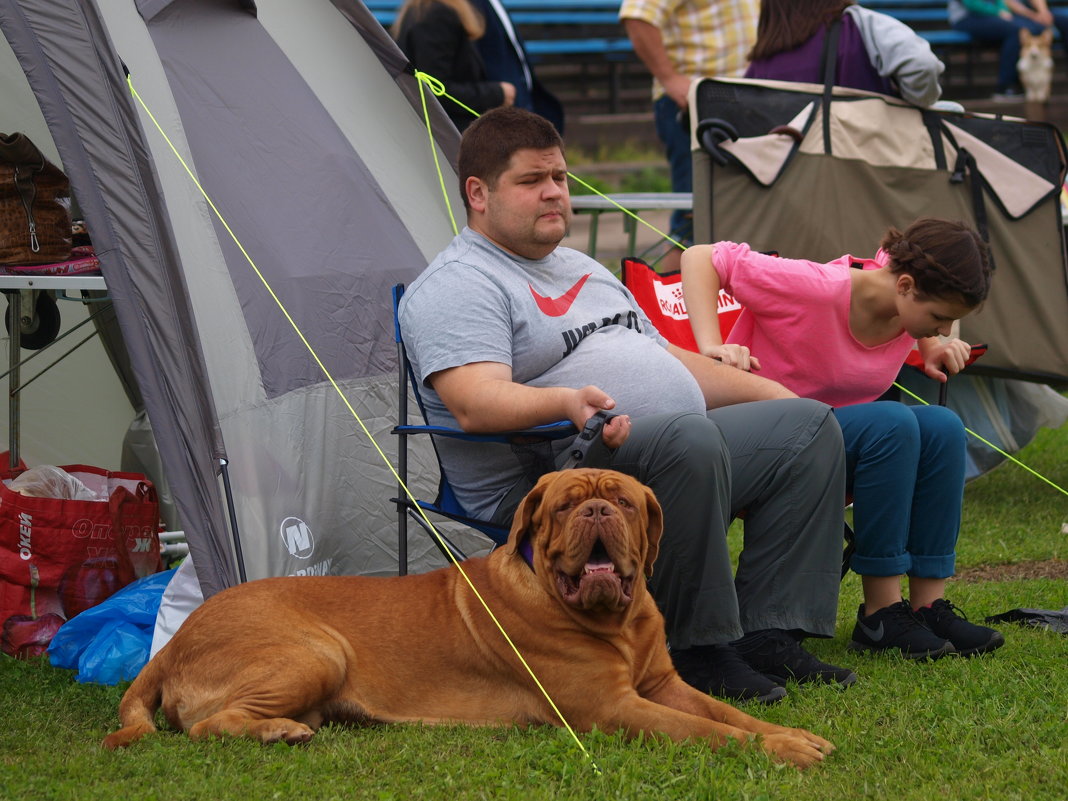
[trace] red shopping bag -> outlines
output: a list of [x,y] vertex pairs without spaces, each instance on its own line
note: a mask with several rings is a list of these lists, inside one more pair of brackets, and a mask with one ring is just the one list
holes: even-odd
[[60,468],[82,482],[98,500],[74,500],[23,495],[0,481],[0,651],[23,658],[43,654],[54,634],[65,621],[101,601],[134,580],[162,569],[158,536],[159,520],[158,500],[154,486],[142,474],[111,472],[90,466],[74,465]]

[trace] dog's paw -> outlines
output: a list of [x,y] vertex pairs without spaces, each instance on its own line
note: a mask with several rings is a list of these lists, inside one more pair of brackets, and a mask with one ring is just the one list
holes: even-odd
[[258,721],[253,725],[248,726],[248,733],[257,738],[265,744],[284,742],[290,745],[294,745],[308,742],[315,734],[314,730],[302,723],[284,718],[271,719]]
[[807,738],[791,732],[762,735],[760,739],[760,744],[767,753],[775,759],[793,764],[800,769],[807,768],[824,760],[825,754],[820,746]]
[[298,745],[303,742],[307,742],[315,736],[314,729],[296,721],[283,718],[278,718],[273,720],[263,720],[255,735],[264,742],[283,742],[289,745]]
[[836,746],[829,741],[807,730],[798,728],[789,730],[795,735],[803,738],[816,746],[825,754],[830,754],[836,750]]

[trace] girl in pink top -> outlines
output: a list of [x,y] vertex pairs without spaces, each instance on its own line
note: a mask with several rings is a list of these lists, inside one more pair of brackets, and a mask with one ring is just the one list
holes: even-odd
[[[984,241],[965,224],[921,217],[903,233],[890,227],[874,259],[856,259],[847,255],[825,264],[763,255],[742,244],[727,242],[690,247],[682,256],[683,292],[699,351],[743,370],[756,370],[799,394],[831,404],[843,432],[847,459],[847,488],[853,496],[856,549],[849,566],[862,577],[864,603],[860,606],[850,647],[859,650],[898,650],[911,659],[934,658],[953,652],[969,655],[995,649],[1005,642],[1000,632],[967,622],[944,597],[946,578],[954,572],[965,472],[965,431],[957,415],[942,406],[911,406],[877,399],[891,386],[910,348],[919,347],[927,375],[941,381],[963,369],[971,347],[950,335],[953,324],[984,301],[990,286],[989,253]],[[722,287],[745,307],[724,344],[721,339],[715,301]],[[911,604],[901,596],[901,577],[907,574]]]

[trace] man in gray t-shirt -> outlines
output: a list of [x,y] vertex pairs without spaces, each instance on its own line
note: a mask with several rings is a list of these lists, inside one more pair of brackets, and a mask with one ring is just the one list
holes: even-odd
[[[503,432],[568,418],[579,427],[602,408],[620,413],[604,427],[603,448],[590,464],[630,473],[653,489],[664,510],[665,531],[650,587],[664,615],[673,658],[680,673],[691,685],[729,698],[774,701],[783,697],[786,678],[851,684],[855,673],[819,662],[799,645],[804,636],[833,637],[841,561],[844,458],[840,432],[826,405],[797,398],[781,385],[670,345],[656,330],[627,291],[606,269],[583,254],[560,246],[571,215],[561,141],[550,123],[524,110],[505,108],[487,112],[464,133],[458,164],[469,224],[408,289],[400,305],[400,324],[411,362],[423,392],[429,422],[476,432]],[[444,469],[467,513],[506,522],[531,481],[510,446],[439,438],[438,447]],[[745,543],[735,578],[724,534],[732,517],[745,510]]]

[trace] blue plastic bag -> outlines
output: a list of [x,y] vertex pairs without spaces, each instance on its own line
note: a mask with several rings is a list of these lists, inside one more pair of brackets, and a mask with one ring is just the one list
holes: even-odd
[[80,682],[112,685],[135,676],[148,660],[156,618],[164,590],[174,573],[173,569],[144,577],[126,586],[101,603],[82,612],[62,625],[49,646],[49,656],[52,666],[79,670],[74,679]]

